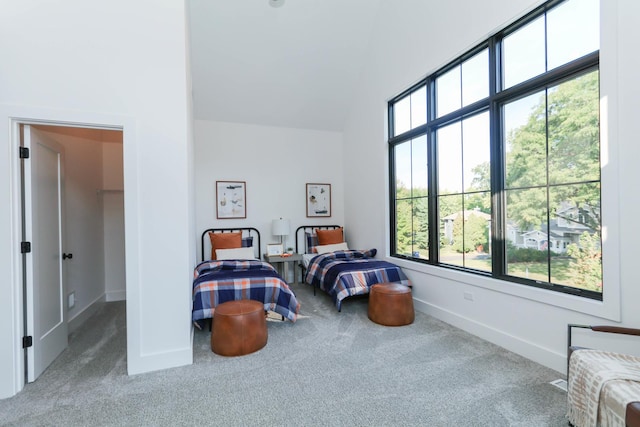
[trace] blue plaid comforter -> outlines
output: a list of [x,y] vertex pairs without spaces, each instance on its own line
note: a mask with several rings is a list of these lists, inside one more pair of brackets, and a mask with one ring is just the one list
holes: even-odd
[[311,259],[305,278],[305,282],[318,287],[328,293],[334,300],[336,306],[340,311],[342,300],[348,297],[368,293],[371,284],[393,282],[410,286],[410,282],[402,270],[396,265],[389,262],[373,259],[376,253],[376,248],[368,251],[347,250],[331,252],[319,255]]
[[227,301],[246,299],[252,299],[263,303],[266,310],[272,310],[295,323],[300,305],[290,288],[270,264],[257,260],[225,260],[223,261],[205,261],[196,266],[194,273],[193,288],[193,302],[192,319],[197,326],[202,319],[212,318],[216,306]]

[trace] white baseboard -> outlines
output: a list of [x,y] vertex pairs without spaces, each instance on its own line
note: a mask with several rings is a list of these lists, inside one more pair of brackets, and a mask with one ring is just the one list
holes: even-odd
[[558,380],[551,381],[550,384],[564,391],[565,392],[567,392],[568,388],[567,380],[563,379],[556,379]]
[[139,356],[135,355],[128,351],[127,354],[127,367],[128,375],[134,375],[172,368],[176,367],[185,366],[193,364],[193,350],[191,345],[190,347],[143,355]]
[[427,314],[506,349],[552,369],[564,374],[566,371],[566,355],[557,353],[527,341],[519,337],[509,334],[456,313],[414,298],[415,309]]
[[126,290],[118,290],[116,291],[107,291],[105,295],[106,297],[106,301],[108,302],[121,301],[126,300]]
[[97,312],[101,305],[105,303],[105,297],[106,296],[102,295],[91,303],[84,309],[78,313],[72,318],[67,321],[68,325],[68,333],[70,334],[80,327],[87,319]]

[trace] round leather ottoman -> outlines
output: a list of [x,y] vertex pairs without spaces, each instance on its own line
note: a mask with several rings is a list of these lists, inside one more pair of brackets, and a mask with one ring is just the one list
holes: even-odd
[[238,300],[222,303],[215,308],[212,326],[211,341],[211,348],[214,353],[224,356],[237,356],[249,354],[261,349],[266,345],[268,337],[265,312],[263,304],[253,300]]
[[411,289],[407,286],[396,283],[384,283],[371,285],[368,304],[368,315],[369,319],[376,323],[387,326],[398,326],[407,325],[413,323],[415,316]]

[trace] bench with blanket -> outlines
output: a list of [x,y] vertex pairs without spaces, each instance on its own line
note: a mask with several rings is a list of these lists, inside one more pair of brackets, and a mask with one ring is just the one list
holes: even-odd
[[577,427],[605,426],[640,427],[640,357],[605,351],[575,347],[571,345],[571,327],[577,327],[588,328],[597,332],[608,332],[631,335],[640,335],[640,330],[635,329],[605,326],[597,326],[569,325],[568,404],[567,418],[571,424]]

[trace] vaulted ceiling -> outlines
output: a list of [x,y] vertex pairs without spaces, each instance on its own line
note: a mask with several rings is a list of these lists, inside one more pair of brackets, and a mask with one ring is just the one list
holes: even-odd
[[285,0],[281,7],[271,7],[268,0],[190,0],[191,64],[193,82],[194,114],[196,119],[335,131],[342,131],[361,74],[380,0]]

